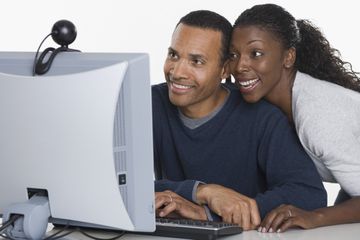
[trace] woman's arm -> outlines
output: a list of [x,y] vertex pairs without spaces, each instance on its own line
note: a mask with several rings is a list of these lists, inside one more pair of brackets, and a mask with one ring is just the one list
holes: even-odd
[[281,232],[285,231],[289,228],[295,227],[299,227],[305,229],[314,228],[322,226],[326,226],[331,225],[349,223],[360,222],[360,197],[355,197],[342,203],[334,206],[319,209],[312,211],[306,211],[295,207],[291,205],[283,205],[271,211],[263,220],[259,227],[259,231],[264,232]]
[[[344,107],[341,101],[337,103],[334,99],[322,97],[325,99],[320,98],[315,100],[311,105],[299,104],[297,107],[294,120],[297,132],[303,146],[316,164],[320,173],[324,177],[323,181],[335,182],[339,183],[342,189],[351,196],[360,196],[360,186],[358,183],[360,179],[360,164],[359,160],[360,152],[360,128],[358,124],[358,118],[353,113],[352,106]],[[324,169],[328,169],[327,173]]]

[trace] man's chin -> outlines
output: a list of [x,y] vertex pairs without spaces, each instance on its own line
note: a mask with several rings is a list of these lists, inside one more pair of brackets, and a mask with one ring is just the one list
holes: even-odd
[[177,96],[173,96],[170,94],[169,96],[170,102],[174,105],[178,107],[185,107],[189,105],[189,103],[186,99],[182,99],[182,98]]

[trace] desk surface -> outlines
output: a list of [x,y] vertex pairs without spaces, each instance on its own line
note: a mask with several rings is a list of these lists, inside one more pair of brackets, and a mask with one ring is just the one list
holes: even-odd
[[[331,226],[308,230],[294,229],[289,230],[283,233],[260,233],[256,231],[247,231],[237,235],[221,238],[219,240],[354,240],[358,240],[360,235],[360,223],[356,223],[354,224],[348,224]],[[176,238],[169,238],[154,236],[142,235],[130,234],[126,234],[119,239],[122,240],[176,240]],[[90,238],[86,237],[78,232],[75,232],[63,238],[69,240],[89,240]],[[108,238],[114,235],[100,231],[93,231],[88,233],[100,238]]]
[[[247,231],[240,234],[227,237],[220,238],[220,240],[358,240],[360,235],[360,223],[355,223],[353,224],[347,224],[324,227],[319,228],[315,229],[306,230],[296,229],[291,229],[283,233],[260,233],[256,231]],[[177,238],[168,238],[156,236],[143,235],[133,234],[128,233],[118,239],[123,240],[180,240]],[[64,240],[88,240],[91,239],[87,237],[78,232],[75,232],[68,235],[61,239]],[[101,231],[85,231],[88,233],[99,238],[109,238],[114,236],[114,234],[109,232]],[[58,231],[58,229],[53,229],[47,233],[47,235]],[[1,240],[4,239],[0,237]]]

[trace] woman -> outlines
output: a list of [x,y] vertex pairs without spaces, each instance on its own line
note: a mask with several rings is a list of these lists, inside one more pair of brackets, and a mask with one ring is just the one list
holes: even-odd
[[249,102],[256,102],[263,98],[281,108],[295,127],[302,145],[313,160],[320,174],[324,181],[340,183],[342,194],[337,200],[346,200],[334,206],[309,212],[287,205],[281,206],[269,213],[263,220],[259,228],[261,232],[281,232],[291,227],[312,228],[327,225],[355,222],[360,222],[360,196],[360,156],[360,79],[352,69],[351,64],[342,61],[337,50],[330,47],[329,43],[319,30],[306,20],[297,20],[289,13],[281,7],[273,4],[265,4],[252,7],[241,14],[235,22],[230,51],[230,69],[245,100]]

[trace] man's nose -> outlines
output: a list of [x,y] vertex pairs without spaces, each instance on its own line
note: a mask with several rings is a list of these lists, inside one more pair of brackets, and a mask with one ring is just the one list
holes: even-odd
[[188,64],[186,60],[185,59],[181,59],[174,63],[174,65],[172,71],[171,71],[173,78],[178,79],[186,78],[187,76],[188,68]]

